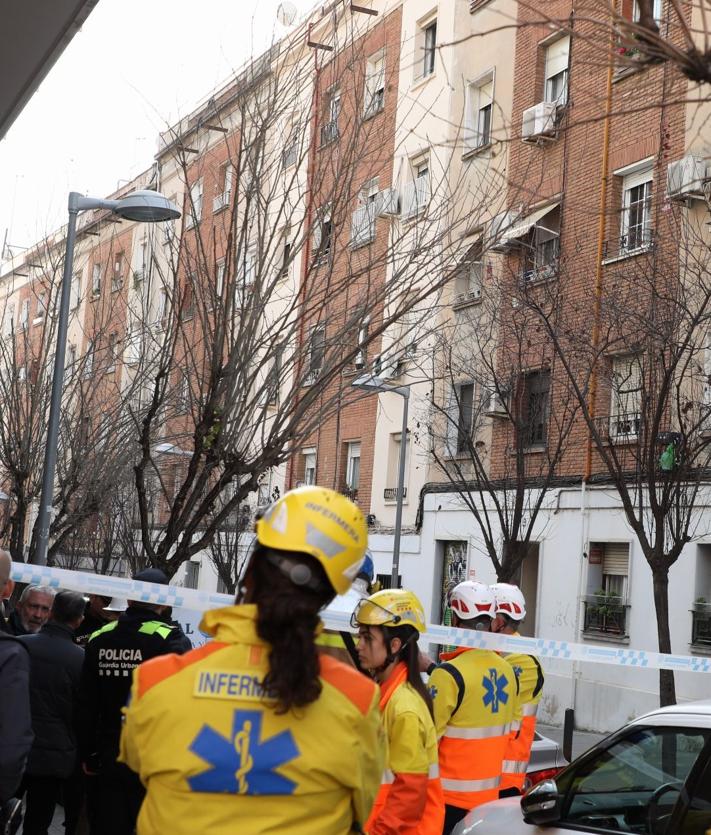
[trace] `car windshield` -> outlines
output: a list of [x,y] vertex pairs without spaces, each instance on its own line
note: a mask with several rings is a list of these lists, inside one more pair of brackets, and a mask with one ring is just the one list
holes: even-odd
[[[559,789],[564,798],[562,819],[566,822],[614,831],[648,833],[651,813],[662,822],[677,799],[680,788],[706,742],[708,731],[688,728],[650,728],[634,729],[603,752],[575,768],[570,769],[560,778]],[[654,832],[664,832],[663,827],[654,825]]]

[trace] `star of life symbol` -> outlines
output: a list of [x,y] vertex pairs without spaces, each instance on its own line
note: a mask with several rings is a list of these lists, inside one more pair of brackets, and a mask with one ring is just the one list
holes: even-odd
[[299,756],[299,750],[290,731],[283,731],[262,741],[261,737],[263,715],[261,711],[235,710],[230,737],[225,737],[207,724],[203,725],[188,749],[209,764],[210,768],[188,779],[191,790],[198,792],[258,795],[293,795],[296,786],[295,782],[277,773],[276,769]]
[[507,690],[508,680],[505,675],[499,676],[496,669],[490,668],[488,675],[484,676],[482,682],[485,692],[483,699],[483,703],[485,707],[489,707],[493,713],[498,713],[500,704],[506,704],[509,698]]

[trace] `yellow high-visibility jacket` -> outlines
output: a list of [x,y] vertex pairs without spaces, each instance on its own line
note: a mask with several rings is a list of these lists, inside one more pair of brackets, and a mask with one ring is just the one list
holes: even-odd
[[428,682],[433,699],[435,726],[439,742],[440,776],[446,804],[467,809],[498,798],[503,762],[511,732],[517,693],[517,679],[510,664],[493,651],[462,648],[441,656],[445,662],[434,669]]
[[513,732],[508,745],[503,764],[501,789],[512,788],[522,789],[530,757],[530,753],[534,738],[538,705],[541,699],[544,681],[544,675],[540,664],[534,655],[511,653],[503,656],[512,667],[518,680],[519,692],[514,713],[512,728]]
[[366,677],[328,657],[320,658],[323,691],[314,703],[279,716],[260,686],[268,670],[268,646],[255,634],[256,606],[242,605],[207,612],[200,627],[216,640],[182,656],[166,655],[143,664],[135,670],[131,699],[126,712],[119,759],[139,774],[148,792],[138,819],[138,835],[234,835],[262,835],[287,832],[299,835],[344,835],[362,826],[370,813],[379,785],[387,751],[379,710],[379,688]]
[[444,819],[444,803],[439,776],[437,741],[433,722],[426,704],[418,693],[407,681],[407,666],[400,662],[381,689],[380,706],[388,740],[388,760],[377,799],[365,829],[371,835],[441,835]]

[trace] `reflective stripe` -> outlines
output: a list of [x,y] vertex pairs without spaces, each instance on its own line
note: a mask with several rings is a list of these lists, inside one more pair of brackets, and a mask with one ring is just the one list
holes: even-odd
[[438,762],[433,764],[430,764],[428,771],[428,778],[433,779],[438,778],[440,774]]
[[381,785],[388,785],[394,783],[395,776],[393,772],[389,769],[385,769],[382,776],[381,781]]
[[528,763],[527,761],[515,760],[504,760],[502,764],[502,772],[507,773],[520,774],[526,772]]
[[538,704],[536,703],[530,702],[522,705],[522,716],[527,717],[537,716]]
[[521,729],[521,721],[519,720],[512,720],[511,725],[511,730],[517,732]]
[[441,785],[444,790],[455,792],[473,792],[497,789],[500,785],[500,776],[493,778],[478,780],[460,780],[444,778],[441,779]]
[[443,737],[457,739],[483,739],[494,738],[504,736],[510,732],[511,728],[511,723],[506,725],[486,727],[466,727],[446,726]]

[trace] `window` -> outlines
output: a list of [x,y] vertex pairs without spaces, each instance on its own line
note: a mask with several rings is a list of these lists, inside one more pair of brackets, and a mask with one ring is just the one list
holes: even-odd
[[197,275],[191,274],[187,277],[183,291],[181,310],[181,320],[188,321],[194,317],[195,309],[195,299],[194,288],[198,279]]
[[185,413],[189,410],[190,402],[190,392],[189,381],[187,377],[184,376],[179,379],[178,384],[177,401],[176,405],[178,413]]
[[454,304],[460,304],[481,299],[486,264],[482,256],[482,242],[478,242],[469,247],[464,257],[458,265],[455,272]]
[[237,310],[242,309],[248,301],[248,296],[252,292],[256,278],[257,268],[257,254],[255,246],[248,246],[238,256],[238,261],[237,278],[235,288],[235,306]]
[[140,243],[138,254],[138,264],[134,272],[134,283],[140,282],[146,276],[149,260],[148,241],[144,238]]
[[282,254],[282,262],[280,272],[281,277],[288,277],[289,274],[292,256],[292,246],[291,241],[285,240],[283,245]]
[[629,543],[591,542],[589,546],[588,562],[587,595],[584,602],[584,632],[619,637],[626,637],[627,629],[629,562]]
[[101,272],[102,272],[100,264],[94,264],[92,268],[92,295],[96,296],[100,295],[101,289]]
[[612,358],[612,373],[610,427],[610,435],[612,439],[627,440],[636,440],[640,426],[640,412],[642,400],[643,380],[641,357],[637,355],[629,355]]
[[330,204],[323,207],[318,211],[315,224],[314,235],[314,256],[317,261],[324,260],[328,257],[331,251],[333,236],[333,229]]
[[494,90],[494,80],[493,71],[480,79],[468,85],[467,92],[467,111],[465,145],[465,151],[473,150],[491,144],[491,136]]
[[71,281],[70,296],[70,309],[75,310],[79,307],[81,300],[81,272],[77,272],[73,274]]
[[346,471],[345,488],[344,493],[352,498],[356,498],[358,490],[360,478],[360,469],[361,447],[360,442],[350,442],[346,444]]
[[[622,737],[591,758],[574,765],[556,778],[562,799],[560,827],[592,831],[661,833],[667,831],[667,819],[678,798],[683,784],[707,742],[709,731],[682,727],[633,727]],[[651,799],[664,785],[668,790],[655,796],[656,804]],[[699,832],[703,830],[689,829],[685,832]]]
[[625,175],[622,181],[622,206],[620,236],[620,254],[632,252],[649,246],[652,240],[651,211],[653,173],[651,168],[644,168]]
[[[705,769],[700,775],[692,791],[680,825],[677,831],[678,835],[706,835],[711,828],[711,760],[708,760]],[[671,802],[677,798],[675,791],[669,798]]]
[[326,144],[338,138],[339,134],[338,121],[341,108],[341,93],[339,88],[334,88],[328,92],[326,99],[326,110],[324,119],[324,123],[321,128],[321,145]]
[[[662,0],[654,0],[653,5],[653,15],[655,20],[658,25],[662,23],[662,15],[663,11],[662,6]],[[632,18],[635,23],[639,21],[640,17],[640,10],[638,0],[634,0],[633,5],[633,13]]]
[[412,217],[425,209],[430,200],[430,181],[429,160],[422,160],[412,164],[412,171],[413,177],[412,181],[406,184],[403,194],[403,217]]
[[545,48],[545,101],[563,105],[567,104],[568,94],[568,73],[570,38],[566,36],[557,40]]
[[278,404],[284,348],[281,346],[276,346],[274,350],[274,354],[268,371],[266,376],[264,388],[264,401],[266,405],[275,406]]
[[355,248],[371,242],[375,237],[376,227],[377,204],[379,195],[378,186],[378,179],[374,178],[368,181],[361,189],[359,195],[359,206],[352,215],[351,236],[351,246]]
[[20,316],[20,330],[26,330],[28,326],[29,320],[29,299],[25,299],[22,303],[21,307]]
[[525,446],[529,447],[544,446],[547,440],[547,428],[550,399],[550,373],[547,369],[528,373],[524,377],[522,410],[524,441]]
[[46,312],[46,292],[43,291],[38,294],[35,322],[40,322],[44,319]]
[[225,264],[225,260],[219,260],[216,265],[216,279],[215,290],[217,298],[221,300],[224,286]]
[[711,545],[705,544],[698,544],[697,551],[695,586],[692,609],[692,631],[691,644],[706,649],[711,648]]
[[186,561],[185,586],[186,588],[197,589],[199,583],[200,563],[193,561]]
[[435,19],[423,26],[421,30],[421,38],[423,53],[423,57],[421,77],[425,78],[433,74],[435,70],[436,44],[437,38],[437,22]]
[[203,189],[202,179],[198,179],[191,186],[189,190],[189,197],[188,204],[186,208],[186,215],[185,224],[186,228],[190,228],[201,221]]
[[297,164],[299,153],[299,134],[298,125],[290,124],[286,132],[287,139],[282,152],[282,163],[284,168]]
[[84,376],[91,376],[93,372],[95,360],[95,355],[96,345],[95,340],[90,340],[87,345],[84,366]]
[[163,323],[168,313],[168,302],[167,291],[165,288],[161,288],[158,293],[156,316],[157,323]]
[[234,169],[231,163],[227,162],[221,166],[219,174],[219,183],[222,190],[214,197],[213,204],[213,213],[219,212],[230,204],[234,174]]
[[365,88],[364,101],[364,115],[367,117],[371,116],[383,109],[384,105],[385,77],[385,54],[382,52],[368,59],[366,66]]
[[557,275],[560,249],[560,207],[556,206],[535,223],[526,237],[522,239],[523,247],[523,278],[524,282],[550,278]]
[[[387,479],[383,497],[385,501],[393,502],[397,501],[398,495],[398,485],[401,439],[401,433],[391,433],[389,440],[386,477]],[[405,485],[407,484],[409,470],[410,448],[411,437],[408,429],[406,440],[405,461]],[[407,499],[407,487],[403,486],[403,499]]]
[[111,288],[112,292],[117,292],[123,287],[123,270],[124,252],[119,252],[114,258]]
[[370,316],[365,316],[360,325],[358,332],[358,350],[354,359],[354,367],[358,370],[364,369],[367,364],[367,349],[369,334]]
[[12,336],[14,326],[15,304],[8,304],[4,310],[3,321],[3,334],[6,338]]
[[311,331],[309,338],[307,373],[307,383],[312,383],[317,379],[322,369],[325,355],[325,326],[315,326]]
[[472,436],[473,420],[474,390],[474,383],[467,383],[457,387],[457,443],[456,448],[457,454],[467,453]]
[[77,349],[75,344],[71,343],[67,347],[66,364],[66,368],[69,369],[73,368],[75,366],[77,357]]
[[314,485],[316,482],[316,466],[317,462],[316,455],[316,448],[304,449],[302,453],[304,466],[304,485]]

